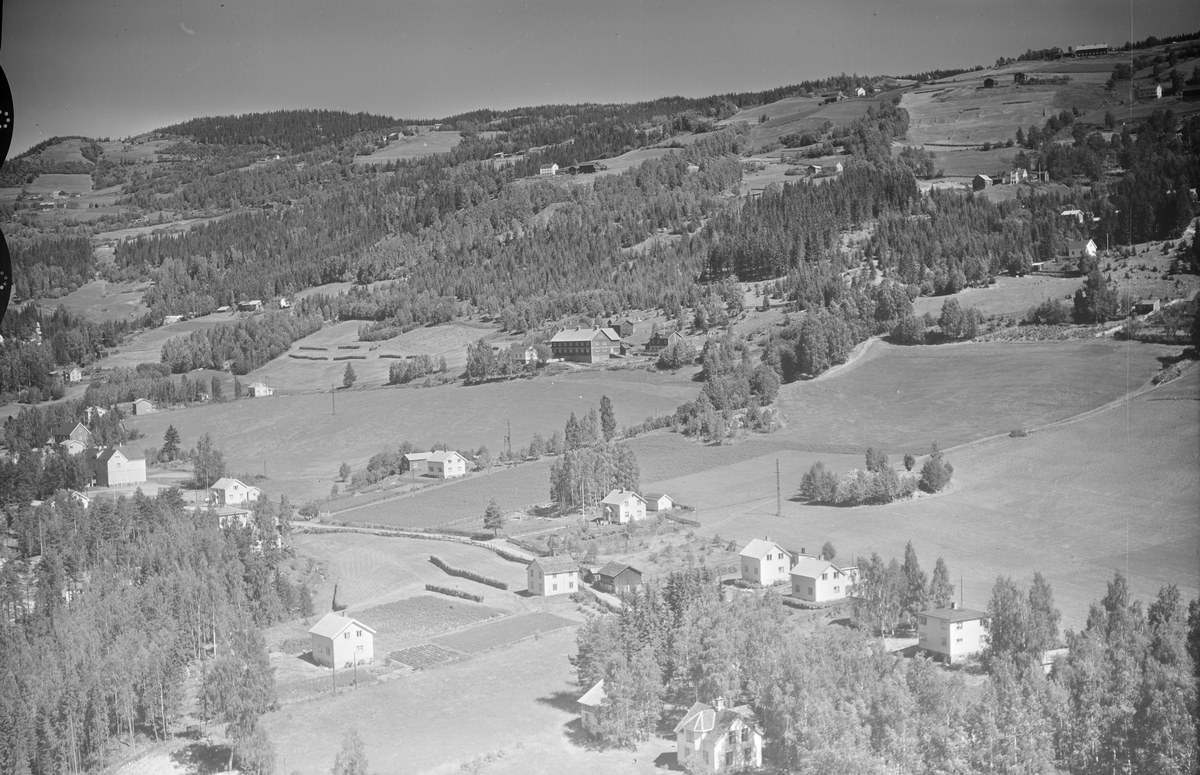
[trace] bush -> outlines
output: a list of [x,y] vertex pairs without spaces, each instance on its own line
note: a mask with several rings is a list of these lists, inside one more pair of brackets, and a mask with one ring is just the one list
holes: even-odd
[[1025,429],[1016,429],[1011,431],[1009,435],[1010,437],[1015,438],[1025,437],[1029,434]]
[[922,468],[920,476],[920,488],[925,491],[931,493],[939,492],[949,484],[953,471],[953,467],[949,462],[944,460],[943,454],[938,450],[935,444],[929,458]]
[[1029,325],[1063,325],[1071,322],[1071,310],[1059,299],[1046,299],[1042,303],[1030,308],[1022,322]]
[[804,476],[801,483],[800,492],[801,497],[810,502],[823,503],[830,503],[835,502],[838,485],[838,478],[833,472],[826,470],[824,461],[817,461]]
[[431,591],[450,596],[469,600],[482,603],[484,599],[481,595],[475,594],[452,588],[439,586],[427,583],[424,588],[428,591]]
[[508,584],[504,582],[467,570],[455,568],[449,565],[435,555],[430,555],[430,562],[450,575],[464,578],[503,590],[508,590]]
[[915,456],[910,453],[906,453],[904,456],[903,461],[906,471],[912,471],[915,465],[916,460]]

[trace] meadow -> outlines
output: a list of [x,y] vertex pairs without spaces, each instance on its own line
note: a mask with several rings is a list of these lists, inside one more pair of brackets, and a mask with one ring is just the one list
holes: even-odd
[[1020,320],[1030,308],[1047,299],[1067,300],[1082,284],[1081,278],[1067,278],[1038,275],[1027,275],[1023,277],[1000,276],[994,285],[984,288],[969,288],[949,296],[922,296],[913,300],[914,313],[919,316],[928,312],[935,317],[939,316],[942,305],[950,298],[955,298],[963,308],[974,307],[986,316],[1008,316]]
[[[87,174],[66,174],[49,173],[38,175],[34,182],[27,185],[26,189],[29,193],[45,195],[61,190],[68,194],[83,194],[92,190],[92,183],[91,176]],[[78,161],[84,161],[81,156]]]
[[1043,86],[1013,87],[1011,77],[997,76],[999,84],[995,89],[982,89],[983,75],[970,81],[924,88],[904,93],[900,106],[910,112],[909,142],[918,145],[980,145],[985,141],[1004,142],[1015,136],[1017,128],[1027,128],[1034,123],[1040,126],[1045,122],[1045,111],[1049,110],[1055,94],[1053,87]]
[[423,132],[410,137],[401,136],[398,140],[391,141],[385,148],[379,149],[367,156],[357,156],[354,160],[356,164],[384,164],[391,161],[418,158],[438,153],[445,153],[457,146],[461,139],[460,133],[456,131]]
[[97,322],[133,319],[143,316],[149,310],[142,302],[143,295],[148,286],[145,282],[115,283],[102,280],[95,280],[89,282],[67,295],[56,299],[39,300],[39,306],[50,311],[62,306],[72,313],[81,315]]

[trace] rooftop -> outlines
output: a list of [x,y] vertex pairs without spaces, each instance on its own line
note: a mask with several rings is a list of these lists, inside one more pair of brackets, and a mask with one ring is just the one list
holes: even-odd
[[786,552],[779,544],[768,540],[756,539],[752,539],[739,553],[740,556],[762,559],[766,554],[771,553],[776,549]]
[[629,490],[613,489],[600,503],[615,505],[619,505],[623,503],[632,496],[644,501],[645,499],[635,491]]
[[612,341],[619,341],[620,337],[612,328],[575,328],[573,329],[565,329],[556,333],[550,340],[552,342],[558,342],[591,341],[601,334]]
[[543,573],[553,574],[578,571],[580,564],[569,555],[558,555],[549,557],[540,557],[533,560],[531,564],[536,563]]
[[989,615],[985,612],[971,609],[959,608],[941,608],[917,612],[919,616],[924,616],[932,618],[943,619],[952,622],[958,622],[975,620],[980,619],[986,619]]
[[579,704],[594,707],[599,707],[607,696],[604,689],[604,681],[602,678],[586,692],[578,701]]
[[336,612],[329,612],[307,632],[329,638],[334,638],[353,624],[375,635],[375,630],[364,624],[352,618],[344,616]]

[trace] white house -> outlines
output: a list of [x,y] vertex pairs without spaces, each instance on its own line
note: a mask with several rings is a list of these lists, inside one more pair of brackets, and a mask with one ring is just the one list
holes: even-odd
[[535,558],[527,567],[527,588],[530,593],[543,596],[550,596],[574,593],[580,589],[579,567],[577,562],[568,555]]
[[677,763],[686,766],[687,761],[698,760],[713,772],[738,771],[762,767],[762,733],[751,708],[747,704],[727,709],[724,698],[718,698],[713,706],[697,702],[690,708],[674,730],[677,736]]
[[249,397],[265,397],[273,394],[273,389],[268,385],[260,381],[257,381],[247,386],[247,393]]
[[530,345],[524,352],[524,363],[529,364],[536,364],[540,362],[539,354],[536,347]]
[[601,501],[602,513],[602,518],[611,523],[622,524],[643,519],[646,517],[647,502],[636,491],[628,490],[614,489]]
[[107,487],[146,483],[146,462],[144,458],[130,458],[114,447],[105,449],[88,448],[90,469],[98,487]]
[[309,630],[313,660],[319,664],[331,667],[348,668],[358,664],[370,663],[373,659],[373,637],[376,631],[365,624],[336,612],[330,612]]
[[67,381],[73,384],[81,381],[83,374],[81,370],[77,367],[72,367],[67,373]]
[[866,97],[866,88],[860,86],[855,89],[855,93],[857,97]]
[[1084,257],[1095,258],[1097,255],[1097,244],[1091,239],[1085,240],[1073,240],[1068,243],[1068,256],[1071,258],[1080,258]]
[[1161,84],[1152,83],[1143,85],[1137,87],[1136,95],[1138,99],[1162,99],[1163,91]]
[[261,492],[259,488],[245,484],[236,479],[226,477],[222,477],[209,488],[210,500],[214,505],[223,506],[231,506],[254,502],[259,499]]
[[137,398],[132,405],[132,413],[135,415],[143,415],[155,412],[154,404],[145,398]]
[[461,455],[455,451],[438,451],[430,454],[427,459],[428,473],[443,479],[464,476],[467,471],[467,460]]
[[753,539],[739,552],[742,579],[765,586],[787,582],[794,561],[790,553],[776,543],[769,540]]
[[647,510],[658,512],[671,510],[674,505],[673,499],[668,495],[664,493],[644,493],[642,496],[646,503]]
[[790,572],[792,597],[809,602],[823,602],[844,599],[857,577],[857,567],[840,567],[828,560],[804,556],[799,558],[795,566]]
[[956,603],[951,603],[950,607],[918,612],[918,628],[919,648],[938,660],[953,663],[982,652],[988,642],[988,622],[986,612],[962,608]]
[[557,174],[560,166],[555,163],[547,165],[543,165],[540,167],[539,174],[553,176]]
[[599,733],[599,725],[597,713],[606,697],[604,689],[604,680],[601,679],[586,692],[578,701],[581,717],[581,725],[585,732],[595,735]]

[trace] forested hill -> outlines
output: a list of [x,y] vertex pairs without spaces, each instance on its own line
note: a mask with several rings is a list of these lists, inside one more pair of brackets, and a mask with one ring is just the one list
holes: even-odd
[[197,118],[156,130],[160,134],[192,137],[197,143],[232,145],[265,145],[298,153],[308,152],[322,145],[339,143],[363,132],[380,131],[397,128],[403,122],[391,117],[360,112],[356,113],[325,110],[283,110],[271,112]]

